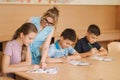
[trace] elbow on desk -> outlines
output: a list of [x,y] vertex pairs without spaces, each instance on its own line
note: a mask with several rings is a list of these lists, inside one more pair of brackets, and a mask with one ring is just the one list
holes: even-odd
[[26,65],[32,65],[32,64],[31,60],[30,62],[26,62]]
[[1,72],[3,74],[9,73],[7,69],[2,69]]

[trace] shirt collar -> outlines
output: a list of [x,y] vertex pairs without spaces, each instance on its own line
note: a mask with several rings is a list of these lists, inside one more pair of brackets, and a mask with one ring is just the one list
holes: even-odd
[[55,47],[58,49],[60,49],[60,47],[58,41],[58,39],[55,43]]

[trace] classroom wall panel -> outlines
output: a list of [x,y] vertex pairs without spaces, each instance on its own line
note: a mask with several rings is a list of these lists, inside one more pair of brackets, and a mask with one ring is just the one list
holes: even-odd
[[114,29],[116,25],[116,7],[114,6],[77,6],[79,5],[75,6],[76,5],[72,6],[60,6],[61,15],[59,21],[58,27],[57,28],[56,33],[61,33],[64,28],[71,27],[69,28],[73,28],[77,31],[77,35],[78,33],[79,35],[84,32],[84,34],[86,30],[88,26],[88,25],[92,24],[96,24],[99,25],[102,30]]
[[[111,30],[116,29],[116,24],[117,20],[116,16],[117,12],[117,6],[109,5],[75,5],[55,5],[56,6],[57,6],[60,11],[60,15],[57,27],[55,31],[55,32],[54,36],[59,36],[62,31],[66,28],[71,28],[75,29],[78,35],[84,35],[88,26],[88,25],[92,24],[96,24],[101,27],[99,28],[102,30]],[[3,41],[10,40],[13,34],[18,27],[20,27],[20,25],[27,21],[30,17],[35,16],[40,16],[48,9],[54,6],[54,5],[49,5],[33,4],[0,4],[0,41]]]
[[120,29],[120,6],[118,6],[117,9],[117,28]]

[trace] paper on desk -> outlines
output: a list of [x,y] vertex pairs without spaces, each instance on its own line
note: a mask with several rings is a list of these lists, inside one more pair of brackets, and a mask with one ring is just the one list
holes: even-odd
[[27,72],[32,73],[45,73],[52,74],[56,74],[58,72],[58,68],[57,67],[53,67],[51,68],[43,69],[39,69],[27,71]]
[[114,59],[106,57],[104,57],[95,55],[90,57],[92,59],[103,61],[112,61]]
[[73,60],[69,61],[69,64],[81,66],[86,66],[91,64],[89,62],[85,62],[81,61],[80,61]]

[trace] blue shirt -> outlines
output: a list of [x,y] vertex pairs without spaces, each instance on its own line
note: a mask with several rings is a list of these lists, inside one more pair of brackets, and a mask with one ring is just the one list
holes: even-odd
[[91,50],[91,47],[96,48],[97,48],[98,51],[101,47],[101,45],[97,42],[96,42],[92,44],[90,44],[86,37],[86,36],[78,40],[75,46],[75,50],[79,53],[82,53],[87,52]]
[[71,46],[67,48],[64,49],[60,48],[58,41],[57,41],[53,44],[51,44],[48,52],[48,56],[52,58],[58,58],[66,56],[69,54],[74,54],[75,51],[76,53],[76,50]]
[[41,18],[39,17],[32,17],[31,20],[32,23],[35,24],[38,31],[38,33],[32,44],[30,45],[31,53],[32,57],[31,55],[32,59],[32,64],[39,64],[40,62],[41,57],[41,53],[40,48],[45,41],[48,36],[53,30],[53,26],[47,26],[43,29],[40,31],[40,22]]

